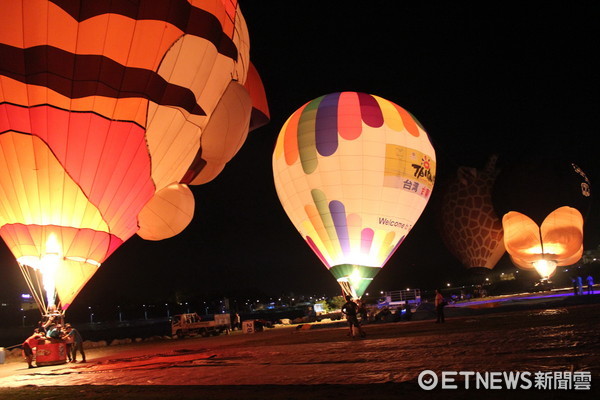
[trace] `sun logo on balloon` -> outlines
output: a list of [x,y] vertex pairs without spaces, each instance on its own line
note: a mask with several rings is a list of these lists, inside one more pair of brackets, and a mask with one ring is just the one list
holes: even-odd
[[427,156],[423,156],[422,161],[422,165],[425,169],[430,170],[431,166],[431,159]]

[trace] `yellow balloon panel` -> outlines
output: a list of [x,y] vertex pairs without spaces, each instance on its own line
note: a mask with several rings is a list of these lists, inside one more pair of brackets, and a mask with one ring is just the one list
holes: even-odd
[[[89,200],[80,187],[68,174],[47,145],[39,137],[11,132],[0,135],[0,164],[4,172],[0,174],[0,226],[10,224],[67,226],[109,232],[109,229],[100,212]],[[63,211],[63,204],[68,204],[72,211],[68,213]]]
[[67,309],[81,290],[98,269],[98,266],[88,263],[75,260],[70,260],[66,259],[61,262],[56,271],[55,279],[56,285],[56,292],[61,302],[61,309]]
[[281,203],[297,229],[328,268],[343,264],[350,264],[381,268],[416,222],[430,198],[436,171],[435,152],[425,131],[408,112],[393,103],[379,97],[361,93],[343,92],[323,96],[308,103],[290,117],[279,135],[273,157],[273,166],[275,183]]

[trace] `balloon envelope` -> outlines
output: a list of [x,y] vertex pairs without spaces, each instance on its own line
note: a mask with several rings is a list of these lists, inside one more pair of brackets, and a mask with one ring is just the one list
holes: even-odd
[[[162,220],[176,214],[178,222],[170,225],[172,232],[180,231],[191,218],[193,198],[184,190],[178,198],[187,200],[183,212],[179,213],[172,206],[164,207],[169,185],[181,183],[185,174],[197,175],[199,170],[190,171],[192,162],[202,150],[201,136],[231,82],[243,87],[250,66],[248,32],[236,1],[206,1],[135,2],[106,0],[61,2],[42,0],[1,0],[0,29],[0,218],[0,234],[19,263],[31,285],[37,272],[42,271],[47,301],[41,295],[36,297],[44,311],[54,303],[64,310],[107,257],[138,230],[138,213],[148,205],[143,217],[144,234],[161,238],[166,232],[155,232]],[[244,116],[244,131],[223,150],[229,158],[241,145],[249,123]],[[252,102],[245,101],[245,115],[251,114]],[[166,215],[155,214],[158,209],[165,209]]]
[[441,235],[447,247],[461,262],[466,268],[481,268],[492,269],[505,252],[503,237],[502,223],[494,211],[491,196],[491,192],[494,182],[499,171],[495,167],[497,157],[492,157],[485,169],[479,170],[474,168],[460,167],[456,175],[445,184],[439,207],[439,220]]
[[518,266],[525,269],[536,269],[543,278],[547,278],[553,274],[557,266],[565,266],[574,264],[581,258],[583,251],[583,218],[577,209],[565,206],[557,209],[548,215],[539,227],[529,216],[516,212],[510,212],[504,215],[503,220],[505,246],[513,261]]
[[436,170],[435,152],[426,133],[414,117],[398,105],[377,96],[353,92],[341,92],[322,96],[304,105],[289,118],[280,132],[273,155],[273,167],[275,184],[280,201],[290,219],[307,243],[338,281],[346,294],[360,298],[375,276],[404,239],[421,214],[431,196]]
[[493,201],[497,215],[503,219],[504,242],[514,264],[522,268],[530,269],[535,267],[543,278],[550,276],[558,266],[571,265],[578,261],[583,251],[583,224],[591,206],[591,185],[589,179],[579,166],[560,157],[537,156],[505,167],[496,180],[493,191]]

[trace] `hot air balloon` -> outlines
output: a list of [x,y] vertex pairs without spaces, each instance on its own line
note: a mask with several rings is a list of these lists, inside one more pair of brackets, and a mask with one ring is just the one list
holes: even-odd
[[325,95],[309,102],[293,113],[281,129],[273,155],[274,180],[278,196],[288,216],[307,243],[337,280],[345,293],[354,297],[361,297],[369,284],[402,242],[423,211],[432,193],[436,171],[435,152],[424,129],[410,113],[392,102],[370,94],[351,92],[342,92]]
[[475,269],[484,268],[488,270],[493,268],[505,252],[503,237],[502,223],[494,211],[491,196],[492,187],[499,172],[495,167],[498,156],[492,156],[483,170],[461,166],[454,177],[448,181],[444,188],[439,205],[439,224],[441,235],[448,249],[467,268]]
[[583,232],[584,222],[591,205],[591,187],[589,179],[579,166],[562,158],[531,157],[531,159],[505,167],[498,177],[493,190],[493,200],[496,213],[502,217],[506,249],[515,265],[527,269],[535,268],[544,280],[553,274],[557,266],[565,266],[574,264],[581,258],[583,250]]
[[527,216],[518,212],[512,211],[504,215],[503,224],[505,231],[505,246],[514,264],[523,269],[535,269],[542,279],[547,279],[555,273],[557,266],[566,266],[574,264],[583,256],[583,217],[577,209],[565,206],[555,210],[548,215],[540,226]]
[[[112,1],[1,0],[0,33],[0,234],[17,260],[43,313],[53,309],[66,310],[82,288],[112,252],[139,230],[142,237],[157,241],[177,234],[191,221],[194,211],[194,198],[188,187],[208,163],[222,165],[200,183],[213,179],[240,147],[250,128],[259,126],[269,117],[262,85],[256,72],[251,73],[252,86],[244,87],[250,69],[248,31],[236,1]],[[203,141],[203,133],[220,127],[228,117],[234,126],[224,137]],[[212,154],[209,162],[201,163],[202,154]],[[260,119],[251,121],[257,103]],[[232,112],[228,108],[239,102]]]

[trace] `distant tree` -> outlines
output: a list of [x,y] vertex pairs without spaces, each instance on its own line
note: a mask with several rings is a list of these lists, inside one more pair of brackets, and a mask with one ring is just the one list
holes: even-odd
[[341,296],[335,296],[335,297],[328,299],[327,302],[330,311],[335,311],[340,310],[343,304],[345,304],[346,300]]

